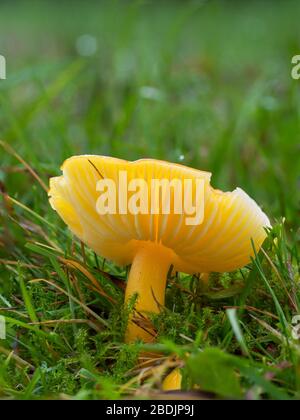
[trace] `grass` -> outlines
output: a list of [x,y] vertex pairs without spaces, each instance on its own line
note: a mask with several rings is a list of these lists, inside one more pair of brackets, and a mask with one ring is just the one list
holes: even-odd
[[[0,80],[1,187],[0,240],[0,314],[6,318],[7,340],[0,340],[0,399],[33,399],[50,398],[75,399],[142,397],[155,398],[162,394],[160,383],[166,372],[176,365],[183,371],[183,397],[197,389],[198,396],[207,398],[300,399],[300,343],[292,337],[292,317],[300,313],[299,263],[300,83],[290,77],[291,57],[300,52],[299,1],[265,2],[209,1],[163,2],[121,1],[91,2],[86,4],[64,2],[20,3],[16,9],[10,2],[2,2],[0,8],[0,53],[7,59],[7,81]],[[84,153],[107,154],[132,160],[143,156],[164,159],[211,171],[213,186],[227,190],[239,185],[258,201],[270,217],[274,227],[258,256],[244,269],[228,274],[212,274],[206,287],[195,277],[179,274],[168,282],[166,306],[162,314],[153,318],[159,337],[158,343],[149,347],[161,350],[163,355],[152,371],[145,369],[142,374],[136,367],[138,355],[143,345],[122,343],[129,309],[122,305],[127,271],[96,256],[73,237],[49,206],[44,188],[50,176],[59,174],[59,165],[70,155]],[[90,49],[97,40],[98,51],[88,57],[81,55],[84,39]],[[88,33],[94,38],[79,38]]]

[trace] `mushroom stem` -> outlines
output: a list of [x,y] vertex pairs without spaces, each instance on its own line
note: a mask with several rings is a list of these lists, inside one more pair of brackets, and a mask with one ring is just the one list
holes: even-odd
[[161,306],[164,306],[165,298],[165,291],[168,271],[171,264],[171,251],[158,244],[147,244],[140,248],[134,258],[130,271],[125,294],[125,303],[135,294],[138,294],[135,306],[135,311],[128,324],[125,338],[126,342],[132,342],[138,339],[148,343],[155,341],[155,337],[151,332],[151,324],[147,323],[147,314],[152,313],[159,313]]

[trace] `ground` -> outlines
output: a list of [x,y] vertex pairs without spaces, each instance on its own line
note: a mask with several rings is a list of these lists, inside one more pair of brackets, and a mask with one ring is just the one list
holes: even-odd
[[[0,11],[0,54],[6,58],[7,80],[0,80],[1,195],[0,212],[0,315],[6,318],[7,338],[0,341],[0,398],[33,399],[45,398],[84,399],[139,397],[158,397],[162,378],[171,367],[178,366],[183,374],[183,396],[196,393],[200,398],[300,399],[300,347],[295,316],[300,314],[299,265],[300,81],[291,77],[292,57],[300,53],[299,2],[215,1],[147,1],[59,2],[1,2]],[[46,191],[49,177],[59,174],[62,161],[71,155],[85,153],[105,154],[132,160],[143,157],[163,159],[212,172],[212,186],[228,191],[240,186],[260,204],[271,219],[273,229],[256,259],[242,270],[227,274],[211,274],[208,283],[181,273],[169,279],[165,310],[153,318],[159,342],[150,348],[163,354],[152,371],[137,368],[138,355],[145,345],[123,343],[128,310],[123,303],[127,270],[102,259],[75,239],[49,205]]]

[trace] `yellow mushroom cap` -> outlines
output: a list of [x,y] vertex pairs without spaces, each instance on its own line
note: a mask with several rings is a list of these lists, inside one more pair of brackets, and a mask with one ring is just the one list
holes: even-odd
[[[156,246],[159,251],[163,248],[169,255],[175,270],[188,273],[207,272],[220,272],[231,271],[247,264],[253,254],[252,239],[256,250],[260,248],[266,236],[265,228],[270,226],[269,219],[255,202],[242,189],[238,188],[231,192],[222,192],[211,187],[210,182],[210,173],[171,163],[150,159],[143,159],[132,162],[110,157],[89,155],[68,158],[62,166],[63,176],[50,178],[49,201],[74,234],[98,254],[121,265],[129,265],[141,247]],[[100,194],[96,186],[101,179],[110,179],[115,181],[117,198],[119,193],[120,171],[126,171],[128,181],[135,179],[144,179],[149,186],[152,179],[203,180],[204,217],[200,224],[190,225],[186,224],[184,214],[176,214],[172,211],[168,214],[122,214],[118,211],[114,214],[99,214],[95,206]],[[174,203],[174,196],[171,196],[171,210]],[[196,189],[193,183],[192,190]]]

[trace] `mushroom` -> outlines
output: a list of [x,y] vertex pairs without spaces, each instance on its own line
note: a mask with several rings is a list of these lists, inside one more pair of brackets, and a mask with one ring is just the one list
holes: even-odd
[[[135,313],[129,320],[125,339],[128,343],[140,338],[143,342],[154,342],[155,335],[147,323],[147,314],[158,313],[164,305],[167,276],[171,266],[175,271],[189,273],[229,272],[248,264],[253,254],[253,245],[258,251],[266,237],[265,228],[270,226],[269,219],[255,202],[242,189],[238,188],[231,192],[224,192],[214,189],[210,184],[210,173],[171,163],[152,159],[143,159],[131,162],[111,157],[88,155],[70,157],[62,166],[63,176],[50,178],[50,203],[75,235],[98,254],[122,266],[131,265],[126,288],[125,297],[126,303],[136,294]],[[202,208],[197,216],[174,210],[177,205],[183,209],[186,200],[192,196],[196,197],[200,190],[202,199],[189,207],[196,213]],[[170,181],[175,180],[182,183],[184,192],[178,200],[176,187],[168,189],[169,194],[162,188],[164,180]],[[152,180],[162,181],[157,183],[153,187]],[[149,210],[149,202],[155,207]],[[191,216],[198,217],[196,223]]]

